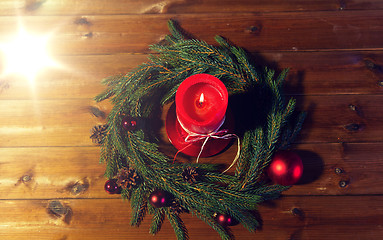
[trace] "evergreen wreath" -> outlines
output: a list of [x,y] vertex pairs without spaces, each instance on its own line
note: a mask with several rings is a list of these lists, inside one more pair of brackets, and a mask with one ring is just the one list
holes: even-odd
[[[225,224],[216,217],[219,215],[230,216],[234,222],[240,223],[251,232],[255,231],[260,224],[254,213],[259,202],[276,198],[289,187],[271,183],[264,175],[265,170],[269,164],[275,151],[286,148],[294,139],[301,127],[305,114],[293,114],[296,101],[292,98],[286,103],[282,95],[282,85],[288,70],[284,70],[275,78],[275,71],[266,67],[258,68],[251,63],[250,56],[241,48],[233,46],[220,36],[214,37],[219,46],[213,46],[199,40],[188,38],[171,19],[168,23],[171,34],[162,42],[150,47],[159,54],[151,54],[149,63],[144,63],[128,74],[105,78],[102,83],[108,86],[104,92],[94,98],[98,102],[110,98],[113,105],[101,134],[96,134],[101,145],[100,161],[106,164],[105,177],[120,183],[122,199],[129,199],[132,209],[131,225],[138,227],[147,213],[153,215],[149,233],[156,234],[160,229],[165,217],[169,220],[178,239],[188,239],[187,230],[180,216],[181,212],[188,212],[196,216],[212,227],[224,239],[234,239],[229,227],[230,223]],[[200,73],[207,73],[219,78],[226,86],[231,97],[253,92],[258,93],[260,101],[251,104],[260,111],[258,119],[254,119],[255,126],[243,132],[241,150],[234,174],[224,174],[220,172],[221,166],[217,164],[183,163],[173,162],[173,158],[160,151],[157,133],[150,123],[159,122],[158,109],[173,100],[177,89],[181,82],[188,77]],[[154,193],[165,194],[166,203],[159,206],[153,205],[150,198]],[[126,117],[131,120],[128,127],[124,126]]]

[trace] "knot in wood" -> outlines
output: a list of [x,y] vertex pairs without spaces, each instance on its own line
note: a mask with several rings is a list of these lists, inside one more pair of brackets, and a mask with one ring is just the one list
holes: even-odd
[[339,10],[341,10],[341,11],[345,9],[346,8],[346,4],[345,0],[339,0]]
[[75,182],[68,183],[65,189],[71,193],[73,195],[78,195],[83,193],[87,191],[89,187],[90,183],[89,183],[88,179],[84,178],[83,180]]
[[336,174],[340,174],[344,173],[344,170],[341,168],[335,168],[335,172]]
[[301,209],[297,208],[293,208],[292,210],[292,214],[295,215],[299,216],[303,215],[303,211]]
[[83,192],[87,189],[87,186],[83,185],[85,184],[80,184],[78,183],[74,185],[73,185],[70,192],[74,195],[77,195]]
[[344,188],[348,186],[349,184],[349,182],[345,180],[341,180],[340,182],[339,180],[339,187]]
[[90,105],[89,110],[95,117],[100,118],[104,118],[106,117],[106,113],[99,109],[98,107],[91,106]]
[[350,104],[349,107],[352,111],[356,111],[357,110],[357,106],[356,106],[352,104]]
[[92,25],[91,22],[90,23],[86,17],[82,17],[77,19],[74,21],[75,24],[80,25],[88,25],[88,26]]
[[357,131],[362,129],[363,125],[361,124],[356,123],[352,123],[350,124],[349,124],[343,127],[347,130],[350,131]]
[[298,208],[293,208],[291,211],[291,212],[294,216],[299,217],[297,218],[301,221],[303,221],[305,217],[304,211],[302,209]]
[[261,25],[255,26],[257,25],[254,25],[247,27],[245,31],[246,33],[255,34],[259,34],[261,30]]
[[26,5],[25,8],[26,11],[34,11],[41,7],[45,1],[46,0],[42,0],[40,1],[34,1]]
[[380,65],[375,63],[373,60],[366,58],[368,59],[363,59],[363,61],[367,69],[368,69],[374,73],[379,75],[383,73],[383,66]]
[[53,201],[50,201],[47,208],[49,213],[57,217],[60,217],[67,214],[68,212],[68,208],[62,205],[63,204],[59,201],[55,201],[57,200]]
[[21,181],[25,183],[31,181],[32,179],[33,178],[29,175],[24,175],[25,176],[22,176],[21,180],[23,180]]
[[364,59],[364,63],[367,68],[371,70],[375,69],[377,67],[376,65],[372,60],[368,59]]
[[88,38],[92,38],[93,36],[93,32],[89,32],[83,35],[85,36],[83,37]]

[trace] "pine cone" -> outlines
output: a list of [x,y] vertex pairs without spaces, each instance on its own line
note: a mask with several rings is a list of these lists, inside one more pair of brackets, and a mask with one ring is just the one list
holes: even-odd
[[130,168],[121,168],[118,173],[117,176],[117,185],[124,189],[129,189],[129,190],[133,187],[137,186],[137,185],[139,181],[139,177],[137,173],[134,169]]
[[108,125],[104,124],[106,125],[100,125],[94,126],[91,130],[91,134],[90,138],[91,138],[93,143],[100,144],[102,144],[103,141],[105,136],[106,136],[106,132]]
[[175,200],[173,200],[169,208],[170,208],[171,211],[178,215],[182,213],[182,212],[186,212],[189,213],[189,211],[183,207]]
[[199,175],[196,168],[190,167],[190,166],[186,168],[185,168],[182,173],[182,176],[184,180],[191,184],[192,183],[196,182]]

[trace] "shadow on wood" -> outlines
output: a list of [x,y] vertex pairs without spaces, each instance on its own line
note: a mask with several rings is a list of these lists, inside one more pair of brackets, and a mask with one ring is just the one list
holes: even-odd
[[324,167],[324,163],[320,156],[317,153],[309,151],[301,150],[296,150],[296,153],[301,157],[303,165],[303,173],[301,178],[298,182],[297,185],[307,184],[313,182],[320,177],[323,172]]

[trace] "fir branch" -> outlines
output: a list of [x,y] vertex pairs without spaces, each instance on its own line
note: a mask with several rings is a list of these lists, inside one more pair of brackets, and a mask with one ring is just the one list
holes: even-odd
[[279,75],[276,80],[276,85],[279,87],[277,88],[281,88],[284,81],[289,71],[289,68],[285,68],[287,69],[283,69],[281,73]]
[[229,240],[234,239],[234,237],[231,232],[230,229],[224,227],[217,223],[212,216],[214,213],[211,212],[206,214],[207,213],[203,214],[197,211],[191,211],[191,213],[199,218],[211,227],[218,233],[222,240]]
[[169,20],[168,23],[168,27],[170,32],[174,38],[175,39],[179,41],[182,40],[184,40],[185,36],[184,35],[179,28],[176,23],[177,22],[175,22],[171,20]]
[[281,139],[279,146],[280,149],[284,149],[288,148],[290,144],[294,142],[296,138],[302,127],[304,121],[306,117],[306,112],[300,112],[298,115],[298,116],[295,121],[295,125],[291,126],[293,127],[288,126],[285,128],[282,136]]
[[294,111],[296,103],[296,100],[294,98],[290,98],[289,102],[288,103],[285,108],[283,115],[283,119],[285,123],[286,121]]
[[260,224],[256,217],[248,211],[239,209],[235,209],[231,210],[231,209],[226,213],[231,216],[238,221],[241,222],[244,227],[250,232],[254,232],[260,225]]
[[235,174],[238,178],[242,178],[244,174],[248,171],[250,163],[249,158],[250,160],[253,153],[253,148],[252,143],[254,138],[256,138],[254,131],[246,131],[243,138],[242,143],[240,156],[237,162],[236,170]]
[[107,85],[108,87],[104,92],[98,95],[94,98],[96,102],[100,102],[109,98],[115,95],[117,89],[116,87],[119,83],[123,77],[122,75],[116,75],[118,76],[113,76],[106,78],[103,81],[102,79],[102,84]]
[[218,183],[231,184],[235,182],[237,182],[237,177],[220,173],[214,172],[207,172],[207,173],[203,175],[204,176],[199,179],[201,180],[210,183]]
[[156,208],[154,213],[150,227],[149,233],[153,234],[154,235],[159,232],[161,228],[165,218],[165,209],[163,208]]
[[141,187],[138,189],[132,194],[131,201],[132,212],[133,212],[130,224],[133,226],[137,226],[138,227],[145,216],[147,212],[147,205],[148,203],[145,197],[146,195],[146,191],[145,193],[144,187]]
[[178,240],[185,240],[189,239],[188,232],[181,218],[176,214],[171,211],[170,210],[168,207],[166,210],[165,208],[165,213],[169,221],[173,228],[175,233]]

